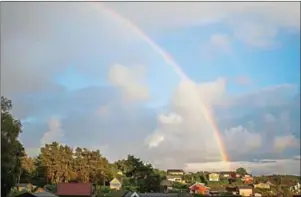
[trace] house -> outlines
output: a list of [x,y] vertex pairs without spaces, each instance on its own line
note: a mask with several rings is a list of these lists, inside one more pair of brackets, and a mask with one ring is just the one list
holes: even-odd
[[218,173],[211,173],[207,176],[209,177],[209,181],[219,181],[220,179],[220,174]]
[[167,174],[172,175],[182,175],[183,176],[184,175],[184,171],[180,169],[168,169],[167,172]]
[[45,192],[33,193],[32,193],[27,192],[23,193],[19,195],[15,196],[18,197],[58,197],[58,196],[49,192]]
[[256,188],[265,189],[270,189],[270,184],[266,183],[257,183],[259,184],[254,184],[255,189]]
[[254,188],[250,186],[238,186],[237,189],[237,193],[242,196],[253,196],[254,192]]
[[[165,194],[159,193],[144,193],[132,192],[128,191],[124,193],[124,195],[118,197],[179,197],[179,194],[177,193],[169,193]],[[185,197],[190,197],[187,195],[185,195]]]
[[233,171],[223,171],[221,172],[220,173],[220,177],[223,178],[236,178],[236,173]]
[[61,197],[73,196],[82,197],[92,197],[92,184],[90,183],[59,183],[57,187],[57,195]]
[[169,190],[172,190],[172,182],[168,180],[162,180],[160,184],[161,188],[161,192],[164,193],[168,193]]
[[294,186],[292,186],[289,188],[291,192],[300,193],[301,193],[301,184],[299,182]]
[[175,169],[170,169],[168,170],[167,171],[167,180],[172,181],[170,182],[174,182],[185,183],[184,178],[183,180],[184,172],[183,170]]
[[115,178],[111,180],[110,183],[110,189],[120,190],[122,188],[122,184],[121,181],[120,181],[116,178]]
[[196,183],[190,186],[189,189],[191,194],[197,194],[208,195],[210,190],[210,188],[205,186],[205,184],[203,183],[196,182]]
[[253,177],[250,175],[245,175],[242,179],[242,180],[245,184],[249,184],[253,183]]
[[26,191],[30,192],[37,186],[35,186],[30,183],[20,183],[16,185],[17,190],[20,191]]

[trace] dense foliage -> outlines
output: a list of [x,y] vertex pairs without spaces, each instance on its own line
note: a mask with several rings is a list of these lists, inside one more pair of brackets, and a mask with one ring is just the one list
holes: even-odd
[[21,163],[20,159],[23,155],[23,148],[22,144],[18,140],[18,135],[22,132],[21,127],[21,123],[12,116],[10,112],[12,108],[12,104],[11,101],[1,96],[1,180],[2,196],[7,196],[11,189],[18,181],[20,176],[21,170]]

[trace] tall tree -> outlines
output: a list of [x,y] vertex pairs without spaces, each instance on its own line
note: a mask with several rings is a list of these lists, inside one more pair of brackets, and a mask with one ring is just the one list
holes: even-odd
[[21,162],[21,166],[20,181],[23,182],[23,181],[30,182],[30,180],[34,177],[36,170],[35,159],[31,157],[30,157],[25,153],[23,154],[25,155],[20,158]]
[[248,174],[245,168],[239,167],[241,168],[237,168],[236,171],[236,173],[242,176],[246,175],[247,174]]
[[15,186],[20,175],[21,169],[21,161],[20,159],[23,155],[24,149],[22,144],[18,140],[19,134],[22,132],[21,127],[21,123],[12,116],[10,112],[12,108],[12,103],[8,98],[1,97],[1,176],[2,196],[6,197],[11,190],[11,188]]

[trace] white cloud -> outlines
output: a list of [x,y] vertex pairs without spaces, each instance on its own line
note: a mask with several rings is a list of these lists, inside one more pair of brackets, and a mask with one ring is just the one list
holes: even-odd
[[237,127],[231,128],[226,130],[224,134],[224,142],[227,146],[227,148],[229,152],[234,152],[242,154],[245,154],[252,151],[257,151],[259,150],[255,150],[260,148],[262,144],[262,140],[260,134],[258,133],[253,133],[249,132],[245,127],[239,126]]
[[[197,84],[191,81],[181,81],[173,96],[169,108],[171,113],[167,114],[159,114],[158,123],[157,127],[151,135],[147,136],[145,142],[149,148],[150,154],[149,158],[153,157],[153,161],[159,166],[165,168],[175,162],[177,163],[177,167],[182,167],[192,161],[205,162],[221,162],[221,151],[218,145],[217,140],[212,127],[211,116],[208,120],[208,112],[217,104],[223,103],[225,96],[226,82],[221,78],[214,81]],[[228,128],[219,131],[227,152],[234,158],[246,158],[246,155],[254,154],[258,152],[266,153],[265,152],[268,145],[264,143],[267,136],[266,125],[280,123],[276,118],[274,114],[266,113],[261,116],[264,118],[262,129],[253,131],[258,127],[258,123],[251,119],[248,125],[240,125]],[[278,145],[271,148],[270,154],[279,154],[279,147],[284,149],[288,148],[282,144],[296,142],[291,138],[280,139],[278,138],[271,138],[271,142]],[[271,88],[256,94],[256,95],[271,94],[271,90],[279,90],[276,88]],[[249,100],[248,105],[258,101],[256,98]],[[216,119],[220,114],[213,114]],[[204,110],[204,105],[206,108],[206,113]]]
[[224,54],[225,53],[228,55],[233,55],[233,52],[231,47],[230,40],[229,36],[225,34],[221,34],[215,33],[217,34],[212,34],[209,39],[205,44],[202,44],[201,52],[203,56],[203,58],[207,58],[210,59],[214,58],[214,54],[215,55],[218,53]]
[[279,136],[275,137],[274,146],[274,148],[278,151],[283,151],[285,149],[295,147],[299,147],[300,149],[300,139],[297,139],[295,136],[291,135],[287,135],[285,136]]
[[148,98],[149,94],[148,89],[145,82],[145,68],[143,67],[128,67],[121,65],[116,64],[112,66],[111,67],[109,73],[109,79],[113,84],[122,89],[123,92],[126,100],[143,100]]
[[[223,94],[225,86],[225,81],[222,79],[217,79],[216,81],[197,84],[191,81],[181,81],[172,99],[170,108],[171,112],[168,119],[163,114],[159,115],[160,123],[152,135],[148,136],[147,141],[149,147],[152,147],[153,154],[158,155],[163,154],[171,158],[177,158],[177,163],[186,162],[191,158],[193,153],[199,153],[200,145],[202,146],[203,154],[197,158],[202,160],[207,159],[215,159],[220,158],[220,153],[216,145],[216,140],[212,129],[209,124],[206,113],[202,107],[205,105],[210,108],[214,102],[218,100]],[[166,118],[162,122],[162,117]],[[162,159],[161,164],[165,161]]]
[[55,118],[51,118],[48,123],[48,129],[43,135],[40,141],[41,146],[42,146],[48,143],[51,143],[55,141],[59,142],[62,138],[64,135],[64,131],[61,126],[59,119]]
[[266,160],[259,160],[255,162],[242,161],[232,162],[218,162],[196,163],[190,163],[186,165],[185,170],[188,171],[197,171],[206,170],[213,171],[234,170],[240,167],[244,167],[250,173],[252,173],[256,175],[263,174],[283,174],[300,175],[300,159],[296,158],[290,158],[292,159],[288,159]]
[[[134,3],[128,3],[125,5],[121,3],[107,3],[106,5],[114,10],[124,17],[128,18],[136,23],[144,29],[152,31],[156,33],[176,27],[187,27],[199,25],[203,25],[223,23],[231,27],[236,37],[249,45],[261,47],[266,47],[274,43],[274,39],[278,35],[279,31],[285,29],[299,31],[300,29],[300,2],[279,2],[275,3],[269,2],[234,2],[230,3],[214,2],[175,2],[171,4],[169,3],[142,2]],[[152,14],[156,12],[156,16]],[[144,9],[146,7],[149,9]]]
[[171,113],[167,115],[161,114],[159,117],[160,122],[164,124],[178,124],[182,122],[182,120],[181,116],[177,115],[179,114],[173,113]]

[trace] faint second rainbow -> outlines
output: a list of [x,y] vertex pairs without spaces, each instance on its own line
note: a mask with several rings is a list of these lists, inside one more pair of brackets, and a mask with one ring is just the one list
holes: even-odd
[[[171,66],[174,71],[178,74],[181,79],[181,80],[192,81],[182,70],[180,67],[172,57],[157,44],[148,36],[136,25],[131,21],[123,17],[114,11],[106,7],[102,4],[93,2],[90,2],[92,8],[95,9],[99,9],[104,12],[108,14],[115,19],[119,20],[119,21],[123,22],[123,24],[132,30],[143,40],[152,47],[152,49],[160,55],[169,66]],[[215,139],[220,153],[221,158],[223,162],[227,163],[229,162],[229,158],[227,154],[225,146],[224,146],[222,137],[219,131],[218,127],[212,114],[211,109],[204,104],[199,96],[198,95],[199,103],[201,105],[198,106],[203,114],[206,120],[210,126],[214,134]]]

